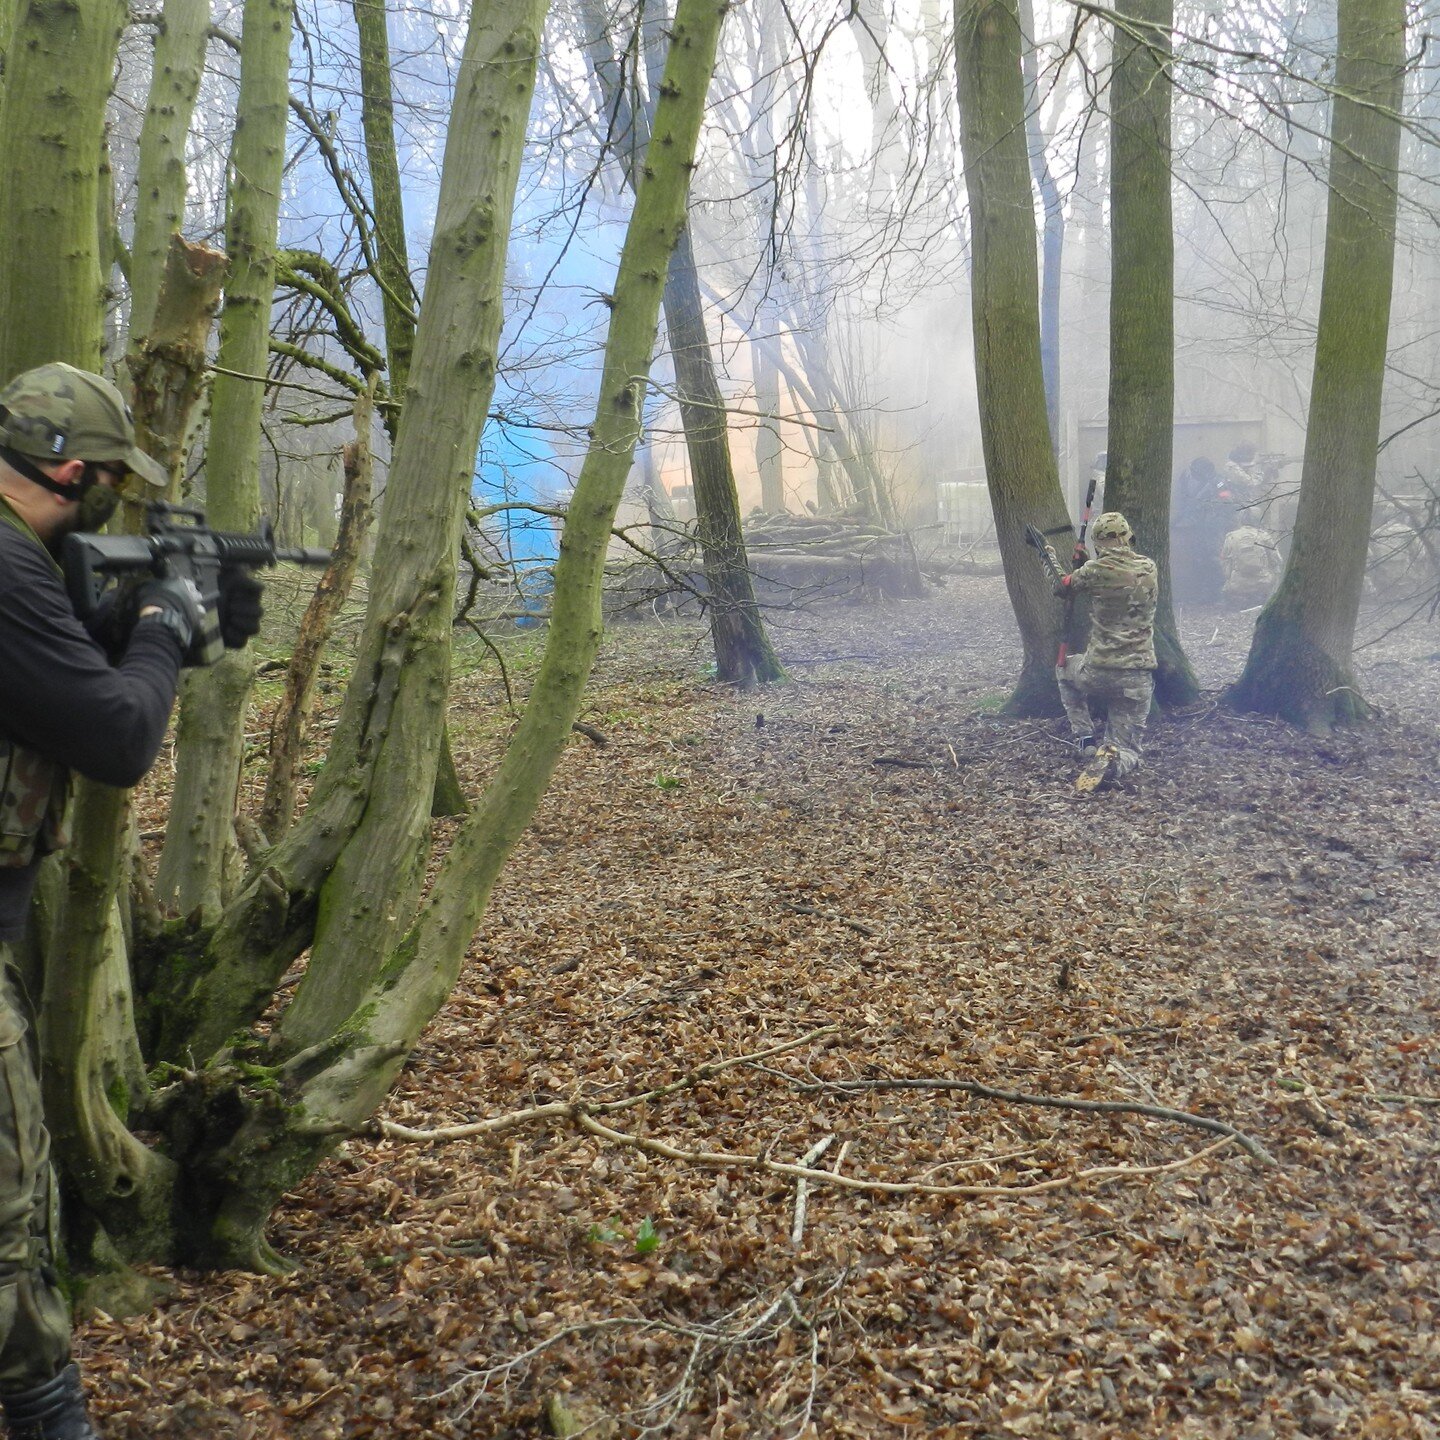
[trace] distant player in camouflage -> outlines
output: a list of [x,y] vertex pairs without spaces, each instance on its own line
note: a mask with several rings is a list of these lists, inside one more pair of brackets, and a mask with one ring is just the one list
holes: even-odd
[[[1061,697],[1078,750],[1087,762],[1076,782],[1076,789],[1091,792],[1107,780],[1127,774],[1141,764],[1141,746],[1153,695],[1153,674],[1156,663],[1153,634],[1158,592],[1157,570],[1154,561],[1132,549],[1132,529],[1120,512],[1105,512],[1089,531],[1096,557],[1054,582],[1057,596],[1086,595],[1091,599],[1091,635],[1086,651],[1069,656],[1057,675]],[[1105,716],[1102,730],[1091,708],[1098,707]]]
[[1227,533],[1221,552],[1221,563],[1224,576],[1223,597],[1228,604],[1237,608],[1247,608],[1263,604],[1274,591],[1283,569],[1278,543],[1273,533],[1257,526],[1243,525]]

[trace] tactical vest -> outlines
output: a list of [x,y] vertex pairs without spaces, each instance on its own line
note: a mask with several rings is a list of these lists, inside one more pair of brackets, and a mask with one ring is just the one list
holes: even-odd
[[[71,783],[69,770],[0,733],[0,868],[27,867],[37,856],[64,848],[69,838],[65,822]],[[44,546],[26,522],[0,496],[0,523],[6,524],[44,550]]]

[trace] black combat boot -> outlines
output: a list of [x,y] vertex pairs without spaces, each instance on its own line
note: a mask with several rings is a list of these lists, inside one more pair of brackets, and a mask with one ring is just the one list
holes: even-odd
[[77,1364],[71,1363],[54,1378],[25,1390],[0,1394],[9,1440],[100,1440],[91,1422]]

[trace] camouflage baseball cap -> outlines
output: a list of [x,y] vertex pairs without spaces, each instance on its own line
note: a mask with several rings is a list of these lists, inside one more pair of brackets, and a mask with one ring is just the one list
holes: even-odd
[[1128,543],[1132,538],[1133,534],[1131,526],[1123,514],[1119,512],[1104,512],[1095,522],[1091,531],[1091,538],[1098,544],[1113,541]]
[[23,372],[0,392],[0,445],[33,459],[56,461],[75,459],[94,463],[123,466],[156,487],[165,488],[168,478],[165,468],[137,447],[131,413],[119,391],[105,378],[58,361]]

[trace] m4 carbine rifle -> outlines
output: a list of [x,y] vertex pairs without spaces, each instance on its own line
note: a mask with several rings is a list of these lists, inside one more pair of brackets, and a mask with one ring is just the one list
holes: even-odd
[[204,612],[204,623],[185,659],[188,665],[210,665],[220,658],[224,648],[219,625],[220,577],[222,569],[272,567],[282,561],[320,568],[330,563],[331,553],[324,549],[277,546],[269,519],[263,520],[256,532],[247,535],[209,530],[203,511],[156,502],[147,505],[147,534],[119,535],[78,532],[67,536],[62,547],[62,562],[67,589],[77,616],[83,621],[95,614],[109,589],[120,579],[176,578],[194,585]]

